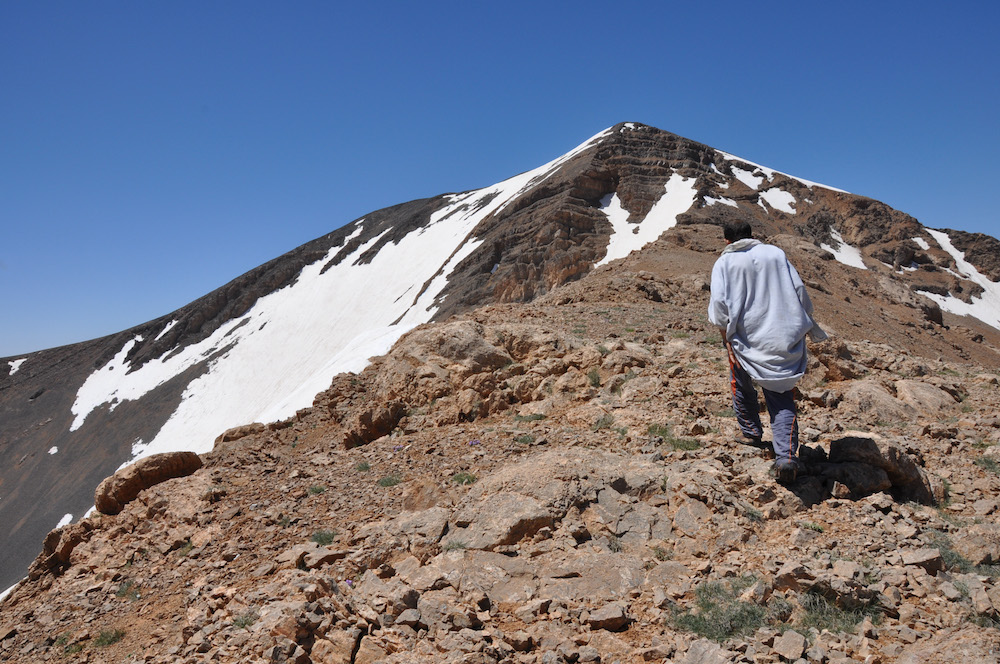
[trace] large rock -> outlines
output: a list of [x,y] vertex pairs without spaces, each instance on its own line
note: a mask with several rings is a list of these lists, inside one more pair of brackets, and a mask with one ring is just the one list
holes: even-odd
[[153,455],[138,461],[102,481],[95,493],[95,508],[103,514],[117,514],[142,491],[165,481],[190,475],[202,467],[202,461],[196,453],[188,451],[181,451]]
[[955,398],[947,392],[935,386],[921,381],[911,380],[900,380],[895,383],[898,399],[916,409],[917,413],[925,415],[934,415],[940,412],[952,409],[955,405]]
[[1000,525],[993,523],[971,524],[958,532],[953,539],[953,549],[975,565],[994,565],[1000,563]]
[[893,422],[903,422],[910,421],[916,416],[916,411],[909,405],[895,398],[886,388],[876,381],[868,380],[861,380],[854,383],[845,393],[842,406],[863,413],[867,413],[876,416],[879,420]]
[[898,498],[926,503],[935,502],[930,479],[917,462],[899,446],[877,436],[849,435],[831,442],[829,458],[831,464],[859,463],[883,470],[892,486],[876,490],[891,489]]

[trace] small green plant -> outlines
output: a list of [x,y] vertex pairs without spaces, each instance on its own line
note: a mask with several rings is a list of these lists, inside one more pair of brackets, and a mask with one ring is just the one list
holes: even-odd
[[602,357],[607,355],[611,352],[610,351],[606,346],[602,345],[598,345],[597,348],[598,352],[600,353]]
[[185,557],[190,554],[193,549],[193,543],[189,540],[187,540],[184,545],[177,549],[178,555],[180,557]]
[[658,545],[653,547],[653,554],[657,561],[666,561],[671,559],[673,555],[672,551]]
[[540,413],[534,413],[527,415],[517,415],[513,418],[515,422],[529,422],[542,420],[546,419],[547,415]]
[[736,416],[735,409],[731,408],[725,408],[720,410],[715,413],[716,416],[722,418],[730,418]]
[[613,553],[620,553],[623,549],[623,545],[620,538],[613,535],[609,537],[609,544],[608,542],[609,550]]
[[671,333],[671,337],[679,339],[686,339],[691,336],[689,332],[683,331],[676,331]]
[[614,421],[614,416],[609,413],[606,413],[596,420],[591,430],[595,432],[605,429],[610,429]]
[[288,527],[291,523],[291,518],[286,515],[282,515],[277,522],[282,528]]
[[763,519],[763,513],[759,510],[753,507],[748,506],[745,510],[745,514],[750,521],[756,523],[760,523]]
[[705,337],[705,343],[711,345],[716,346],[721,345],[722,341],[721,336],[717,334],[712,334]]
[[457,540],[453,540],[448,542],[443,546],[443,550],[446,551],[462,550],[467,549],[467,543]]
[[988,472],[1000,475],[1000,464],[993,458],[985,456],[981,456],[974,461],[974,464]]
[[470,473],[462,471],[454,474],[451,479],[457,484],[462,485],[470,485],[476,482],[477,479],[476,476]]
[[371,467],[368,461],[361,461],[356,464],[355,469],[359,472],[368,472]]
[[820,533],[824,532],[824,528],[819,524],[809,521],[803,521],[796,524],[801,528],[809,530]]
[[587,376],[589,384],[593,387],[600,387],[601,383],[601,378],[599,370],[595,366],[588,371]]
[[872,604],[853,610],[845,610],[837,607],[819,593],[806,592],[798,600],[804,611],[798,622],[800,627],[807,630],[814,627],[819,631],[828,630],[832,633],[850,633],[868,615],[876,625],[881,621],[882,614],[877,605]]
[[700,584],[695,590],[696,609],[674,614],[673,621],[675,627],[721,643],[731,638],[751,634],[766,623],[767,611],[763,606],[739,600],[739,595],[757,581],[754,577],[748,575],[726,581],[711,581]]
[[654,424],[649,425],[647,428],[647,432],[650,436],[655,437],[667,438],[672,435],[671,429],[668,425]]
[[84,649],[84,644],[79,642],[72,644],[64,646],[63,651],[64,655],[71,655],[79,653]]
[[326,487],[321,485],[314,485],[309,487],[308,491],[309,495],[317,495],[322,494],[326,491]]
[[116,596],[120,598],[127,598],[131,601],[135,601],[141,598],[141,595],[139,589],[133,580],[129,579],[122,582],[116,592]]
[[311,541],[322,546],[327,546],[333,543],[338,535],[337,531],[323,530],[318,530],[310,537]]
[[515,442],[526,445],[530,444],[535,442],[535,436],[531,434],[523,434],[515,438]]
[[104,647],[118,642],[125,636],[126,632],[120,629],[113,630],[102,630],[94,640],[94,644],[99,647]]
[[380,478],[377,482],[378,486],[386,488],[398,485],[402,480],[396,473]]
[[239,629],[247,629],[259,620],[259,615],[257,611],[253,609],[249,609],[234,618],[233,622],[233,626]]

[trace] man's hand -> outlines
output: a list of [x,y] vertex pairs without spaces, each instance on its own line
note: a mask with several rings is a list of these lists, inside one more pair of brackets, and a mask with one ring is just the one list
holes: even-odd
[[734,367],[740,366],[730,342],[726,337],[727,332],[726,328],[720,327],[719,329],[721,338],[722,338],[728,354],[730,365]]

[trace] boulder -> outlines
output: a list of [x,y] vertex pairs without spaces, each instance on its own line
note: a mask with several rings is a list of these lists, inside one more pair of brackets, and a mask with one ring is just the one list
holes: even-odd
[[196,453],[188,451],[181,451],[153,455],[140,460],[120,470],[100,483],[95,493],[95,508],[103,514],[117,514],[142,491],[165,481],[190,475],[202,467],[202,461]]

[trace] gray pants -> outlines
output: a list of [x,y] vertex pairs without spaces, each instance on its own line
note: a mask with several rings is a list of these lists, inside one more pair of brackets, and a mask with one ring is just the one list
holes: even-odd
[[[773,440],[772,444],[777,464],[795,459],[798,452],[798,426],[793,391],[779,393],[762,388],[770,420]],[[741,366],[730,361],[732,400],[738,423],[743,434],[748,437],[761,440],[763,432],[759,411],[756,388],[751,378]]]

